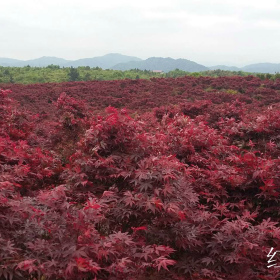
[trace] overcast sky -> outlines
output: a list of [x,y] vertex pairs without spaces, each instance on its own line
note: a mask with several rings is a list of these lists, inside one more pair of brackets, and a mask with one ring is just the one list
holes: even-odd
[[54,56],[71,59],[99,56],[109,53],[120,53],[139,57],[143,59],[153,56],[184,58],[203,64],[207,66],[221,64],[243,66],[250,63],[263,62],[269,62],[280,63],[280,0],[167,0],[81,0],[77,1],[65,0],[0,0],[0,57],[5,57],[21,59],[31,59],[43,56]]

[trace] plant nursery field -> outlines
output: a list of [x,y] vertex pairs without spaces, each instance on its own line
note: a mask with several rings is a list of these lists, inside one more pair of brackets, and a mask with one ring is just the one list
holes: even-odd
[[280,197],[280,79],[264,80],[254,76],[238,77],[195,77],[187,76],[178,78],[154,78],[150,79],[53,83],[25,85],[15,84],[1,84],[0,91],[0,279],[55,280],[157,280],[161,279],[188,280],[280,280]]

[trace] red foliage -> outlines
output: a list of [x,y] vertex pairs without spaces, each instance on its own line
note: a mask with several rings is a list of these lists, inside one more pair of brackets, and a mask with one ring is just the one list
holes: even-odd
[[[279,250],[280,234],[279,226],[280,160],[280,112],[279,81],[262,81],[254,77],[210,78],[185,77],[176,79],[152,79],[148,81],[121,81],[33,85],[28,86],[12,85],[13,93],[0,89],[0,278],[7,279],[170,279],[253,279],[279,279],[280,271],[276,268],[267,268],[267,255],[272,246]],[[37,110],[44,108],[44,114],[34,115],[16,104],[8,95],[16,97],[27,108]],[[109,105],[126,106],[135,112],[108,107],[104,113],[102,109]],[[29,94],[34,97],[35,103],[27,102]],[[79,99],[92,102],[95,108],[88,105]],[[47,98],[53,99],[52,103],[46,102]]]

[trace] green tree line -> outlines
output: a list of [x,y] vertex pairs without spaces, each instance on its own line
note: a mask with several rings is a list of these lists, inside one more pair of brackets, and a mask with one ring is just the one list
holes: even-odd
[[197,77],[202,76],[220,77],[221,76],[240,76],[255,75],[262,79],[273,79],[280,78],[280,74],[276,73],[275,75],[269,74],[254,74],[241,71],[236,72],[232,71],[228,71],[216,70],[192,73],[176,69],[167,73],[156,73],[152,71],[135,69],[126,71],[113,70],[107,69],[105,70],[99,67],[82,67],[74,68],[72,67],[62,68],[57,65],[50,65],[46,67],[32,67],[28,66],[24,67],[4,67],[0,66],[0,83],[15,83],[28,84],[37,83],[60,82],[74,81],[107,80],[132,79],[149,79],[153,77],[163,78],[170,77],[174,77],[174,78],[188,75]]

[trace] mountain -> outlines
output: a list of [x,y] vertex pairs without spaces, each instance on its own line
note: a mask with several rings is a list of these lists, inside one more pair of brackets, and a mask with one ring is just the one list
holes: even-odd
[[28,65],[34,67],[45,67],[52,64],[55,65],[63,66],[69,61],[62,58],[52,57],[43,56],[43,57],[31,60],[24,61],[23,63],[24,65],[22,66],[26,66]]
[[136,57],[119,54],[115,53],[111,53],[106,55],[92,58],[87,58],[81,59],[74,61],[69,62],[64,66],[68,67],[72,66],[74,67],[85,66],[96,67],[100,67],[104,69],[109,69],[113,67],[115,65],[121,63],[126,63],[132,61],[141,61],[141,59]]
[[116,53],[111,53],[106,55],[97,57],[74,60],[68,60],[61,58],[44,56],[40,58],[29,60],[22,60],[7,58],[0,58],[0,66],[11,67],[21,67],[29,65],[35,67],[45,67],[52,64],[62,67],[77,67],[81,66],[100,67],[104,69],[125,70],[133,69],[148,70],[159,70],[167,72],[177,69],[183,70],[189,72],[197,72],[211,70],[216,70],[218,69],[228,71],[241,71],[255,73],[268,73],[275,74],[276,72],[280,72],[280,63],[260,63],[247,65],[239,68],[234,66],[219,65],[215,66],[207,67],[192,61],[185,59],[179,59],[156,57],[151,57],[145,60],[132,56],[128,56]]
[[207,67],[211,70],[217,70],[232,71],[241,71],[241,68],[236,67],[234,66],[218,65],[216,66]]
[[222,65],[212,66],[208,68],[211,70],[216,70],[218,69],[228,71],[242,71],[252,73],[266,73],[275,74],[276,72],[280,72],[280,64],[272,63],[258,63],[256,64],[252,64],[244,66],[239,68],[234,66],[228,66]]
[[9,66],[12,67],[22,66],[21,63],[22,65],[23,61],[15,59],[7,58],[0,58],[0,66],[9,67]]
[[49,57],[45,56],[40,58],[29,60],[19,60],[7,58],[0,58],[0,66],[21,67],[29,65],[35,67],[45,67],[52,64],[54,65],[58,65],[61,67],[77,67],[81,66],[100,67],[104,69],[112,68],[116,64],[121,63],[125,63],[131,61],[141,61],[141,59],[139,58],[115,53],[111,53],[106,55],[97,57],[81,59],[72,61],[70,60],[66,60],[62,58],[53,57]]
[[28,65],[34,67],[45,67],[52,64],[57,65],[63,66],[66,63],[71,61],[69,61],[61,58],[53,57],[49,57],[45,56],[40,58],[29,60],[24,60],[26,61],[21,60],[6,58],[0,58],[0,66],[19,67],[23,67]]
[[280,64],[272,63],[257,63],[259,64],[254,64],[248,65],[242,68],[242,70],[246,72],[261,73],[266,73],[275,74],[276,72],[280,72]]
[[136,61],[125,63],[120,63],[111,68],[117,70],[128,70],[132,69],[149,70],[161,70],[165,72],[168,72],[173,70],[178,69],[190,72],[195,72],[204,71],[208,70],[208,68],[202,65],[196,63],[192,61],[185,59],[173,59],[169,57],[167,58],[156,57],[152,57],[145,60],[140,61]]

